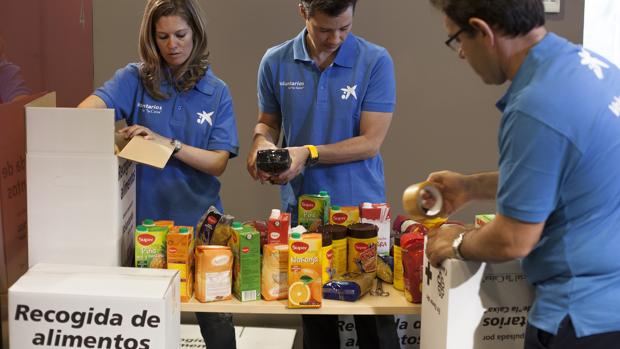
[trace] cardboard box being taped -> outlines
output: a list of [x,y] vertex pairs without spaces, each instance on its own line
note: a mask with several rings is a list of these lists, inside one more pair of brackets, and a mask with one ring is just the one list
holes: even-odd
[[421,349],[522,349],[529,310],[534,298],[533,288],[527,281],[521,269],[520,261],[514,261],[498,264],[492,264],[473,262],[464,262],[450,259],[445,261],[440,269],[432,267],[425,255],[424,266],[422,308]]

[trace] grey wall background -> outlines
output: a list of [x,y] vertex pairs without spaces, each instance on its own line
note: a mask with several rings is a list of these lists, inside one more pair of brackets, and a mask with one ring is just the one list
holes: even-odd
[[[402,213],[401,194],[408,185],[425,179],[430,171],[448,169],[469,173],[497,169],[496,133],[500,115],[493,105],[508,86],[485,86],[465,62],[442,44],[446,38],[441,15],[424,0],[361,0],[358,4],[353,27],[354,33],[387,48],[394,59],[397,79],[397,106],[392,125],[381,151],[384,157],[388,202],[392,204],[395,213]],[[214,72],[230,86],[236,110],[241,149],[238,157],[230,161],[222,180],[222,198],[226,211],[242,219],[265,219],[271,208],[279,207],[278,187],[253,182],[245,170],[245,163],[257,114],[256,91],[256,77],[258,64],[266,49],[296,35],[304,24],[298,16],[295,0],[212,0],[201,1],[207,17],[212,66]],[[145,0],[94,0],[94,37],[95,87],[109,79],[115,70],[137,59],[137,32]],[[548,16],[548,29],[580,44],[582,40],[584,0],[563,1],[561,13]],[[494,212],[493,202],[473,205],[456,216],[470,223],[475,212]]]

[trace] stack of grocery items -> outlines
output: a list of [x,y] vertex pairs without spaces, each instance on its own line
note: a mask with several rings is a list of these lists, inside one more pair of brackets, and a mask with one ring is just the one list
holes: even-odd
[[392,227],[390,206],[385,203],[361,203],[357,206],[331,206],[331,198],[327,192],[322,191],[317,194],[301,195],[298,201],[298,227],[291,228],[292,216],[274,208],[266,221],[236,222],[233,216],[221,214],[215,207],[210,207],[200,219],[195,228],[174,226],[174,222],[145,220],[136,230],[136,267],[170,268],[179,270],[182,278],[182,302],[190,301],[192,294],[200,303],[231,299],[233,295],[241,301],[288,299],[289,308],[320,307],[323,298],[350,301],[357,301],[371,289],[376,278],[394,284],[395,289],[404,291],[404,295],[410,302],[419,302],[424,236],[430,227],[439,225],[436,218],[428,225],[413,220],[406,216],[398,216]]

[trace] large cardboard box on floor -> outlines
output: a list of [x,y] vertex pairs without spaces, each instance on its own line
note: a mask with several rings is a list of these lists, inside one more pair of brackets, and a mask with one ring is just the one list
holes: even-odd
[[490,264],[474,262],[464,262],[450,259],[445,261],[440,269],[432,267],[425,256],[424,261],[423,292],[422,300],[421,349],[522,349],[528,314],[534,295],[533,289],[523,275],[519,261],[496,264]]
[[36,264],[9,289],[9,339],[11,348],[121,348],[168,349],[180,347],[180,320],[179,273],[173,270],[51,264]]
[[[116,266],[120,265],[131,266],[134,253],[133,240],[136,223],[135,211],[136,201],[136,167],[134,162],[121,157],[148,163],[163,168],[174,147],[146,141],[140,137],[135,137],[127,144],[115,135],[114,109],[102,109],[54,108],[55,100],[48,95],[26,108],[27,150],[26,160],[28,169],[27,180],[29,241],[28,248],[30,266],[40,262]],[[115,148],[122,148],[121,153],[115,156]]]

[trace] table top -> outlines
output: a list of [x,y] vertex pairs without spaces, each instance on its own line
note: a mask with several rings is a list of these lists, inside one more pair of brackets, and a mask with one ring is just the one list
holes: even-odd
[[364,295],[361,299],[355,302],[340,301],[334,300],[323,300],[321,308],[309,309],[291,309],[287,308],[287,300],[268,301],[262,300],[255,301],[241,302],[235,297],[231,300],[206,303],[201,303],[193,298],[188,303],[181,303],[181,310],[187,312],[216,312],[239,313],[264,314],[302,314],[306,315],[319,314],[381,315],[404,314],[420,314],[421,307],[420,304],[414,304],[410,303],[406,300],[402,291],[395,290],[392,285],[384,283],[382,288],[391,294],[386,297],[372,296],[369,294]]

